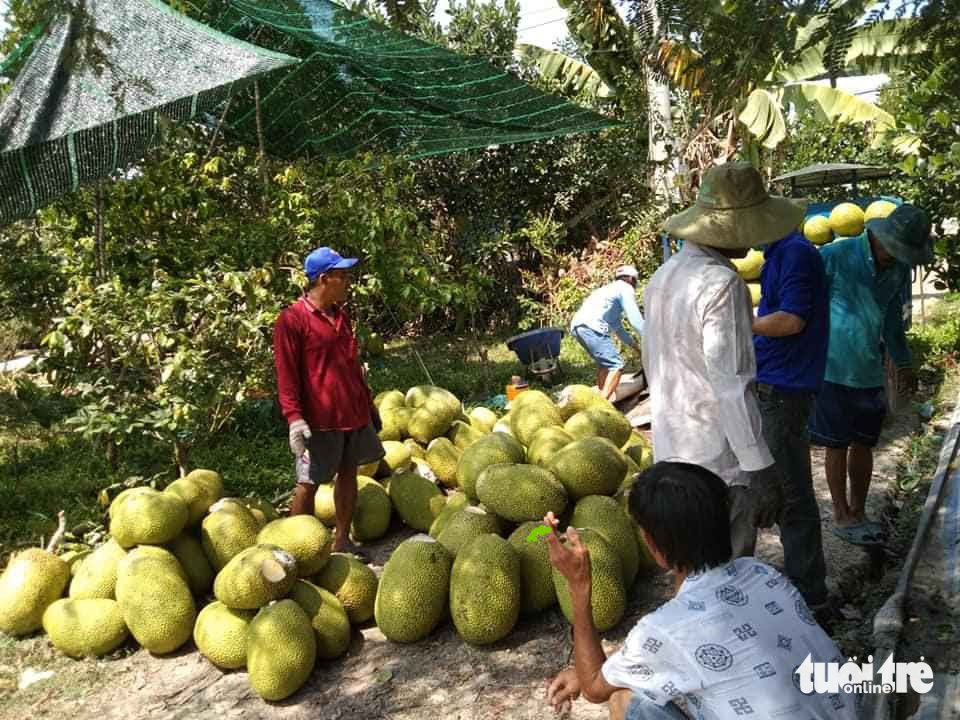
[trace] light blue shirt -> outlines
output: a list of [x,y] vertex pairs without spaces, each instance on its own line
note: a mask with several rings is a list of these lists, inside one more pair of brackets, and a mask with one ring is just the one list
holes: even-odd
[[902,310],[902,294],[904,286],[910,282],[910,267],[897,261],[893,267],[878,272],[866,233],[859,236],[836,241],[823,247],[821,251],[826,272],[830,302],[830,332],[825,380],[850,387],[861,388],[883,387],[885,382],[884,357],[880,346],[884,345],[898,368],[912,365],[912,356],[906,341]]
[[585,326],[598,333],[609,335],[613,330],[626,345],[633,347],[636,344],[623,326],[622,317],[625,313],[630,324],[638,334],[643,334],[644,320],[636,303],[635,288],[629,283],[622,280],[615,281],[593,291],[584,301],[572,319],[570,326],[571,330],[579,326]]

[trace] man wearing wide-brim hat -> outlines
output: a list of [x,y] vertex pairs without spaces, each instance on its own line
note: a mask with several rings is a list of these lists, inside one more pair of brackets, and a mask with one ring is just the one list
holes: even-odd
[[644,295],[646,331],[643,337],[643,359],[650,390],[654,459],[680,461],[701,465],[721,477],[730,488],[731,539],[734,557],[753,554],[757,527],[769,527],[777,520],[782,504],[782,485],[773,458],[764,439],[755,386],[756,368],[752,329],[752,305],[748,290],[730,259],[746,256],[748,249],[778,241],[800,226],[805,208],[789,200],[768,195],[759,172],[747,163],[732,163],[711,168],[704,174],[695,205],[669,219],[663,227],[671,236],[683,240],[683,247],[652,276]]
[[884,352],[889,353],[906,385],[913,383],[912,357],[906,341],[902,310],[902,291],[910,282],[911,267],[932,262],[931,223],[924,210],[904,203],[885,218],[870,219],[861,235],[836,241],[822,248],[830,301],[830,331],[824,384],[816,398],[809,428],[812,443],[825,447],[825,471],[834,506],[834,534],[855,545],[883,544],[884,528],[866,516],[866,501],[872,475],[873,447],[877,444],[886,409]]

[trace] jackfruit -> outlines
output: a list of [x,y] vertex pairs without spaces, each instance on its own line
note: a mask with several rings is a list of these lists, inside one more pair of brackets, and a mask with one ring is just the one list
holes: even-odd
[[848,202],[837,204],[831,211],[829,217],[829,223],[831,228],[837,236],[844,237],[848,237],[860,235],[864,229],[864,212],[858,205]]
[[117,574],[117,566],[126,553],[115,540],[111,538],[85,558],[78,569],[70,584],[69,595],[70,599],[114,599]]
[[747,288],[749,292],[752,307],[758,307],[762,298],[762,289],[760,283],[747,283]]
[[544,525],[542,522],[530,521],[522,524],[509,536],[508,541],[517,553],[520,562],[521,584],[521,613],[526,614],[538,613],[557,603],[556,591],[553,582],[548,546],[544,537],[537,537],[530,542],[531,533]]
[[553,456],[546,466],[565,487],[571,499],[575,501],[588,495],[612,495],[619,487],[625,475],[627,467],[624,456],[610,441],[603,438],[587,438],[572,443],[563,448]]
[[317,656],[322,659],[334,659],[344,654],[349,647],[351,638],[351,628],[349,619],[341,603],[334,594],[307,581],[301,579],[296,582],[289,596],[304,610],[310,620],[316,636]]
[[402,442],[406,447],[410,449],[411,454],[411,458],[421,458],[425,459],[427,457],[425,448],[411,438],[407,438]]
[[211,506],[211,512],[203,521],[201,527],[201,542],[208,559],[215,572],[219,572],[240,551],[255,544],[260,527],[252,513],[244,506],[237,501],[225,499]]
[[462,406],[459,400],[449,391],[433,386],[417,386],[409,389],[406,395],[406,406],[415,410],[408,423],[408,435],[423,445],[428,444],[432,439],[446,434],[453,422],[459,418],[462,413]]
[[241,551],[217,575],[214,582],[214,595],[222,604],[235,609],[256,609],[285,596],[298,578],[297,564],[293,555],[279,546],[270,544],[259,544]]
[[496,422],[492,431],[494,433],[500,433],[513,436],[511,424],[512,420],[509,413],[507,413]]
[[445,504],[445,496],[435,484],[424,478],[413,473],[403,473],[392,476],[388,494],[397,512],[405,524],[412,528],[425,532],[429,530],[430,526]]
[[61,553],[57,556],[69,565],[71,578],[75,578],[84,560],[92,554],[93,550],[89,549],[72,549]]
[[316,634],[307,613],[293,600],[286,598],[261,609],[251,622],[247,632],[247,668],[250,684],[261,697],[270,701],[284,700],[295,692],[306,682],[313,670],[317,655]]
[[[376,477],[378,474],[383,460],[376,460],[378,461],[358,466],[358,476],[364,476],[372,478]],[[384,472],[386,472],[386,467],[384,464]]]
[[386,533],[390,525],[392,514],[393,505],[386,491],[382,485],[371,479],[358,477],[358,492],[351,524],[351,535],[356,541],[366,542],[378,539]]
[[571,416],[564,425],[564,429],[576,440],[592,437],[604,437],[610,440],[619,448],[629,439],[632,431],[630,423],[624,415],[616,410],[608,410],[597,407],[590,407]]
[[385,407],[380,410],[381,428],[378,432],[379,438],[383,441],[402,441],[408,434],[408,428],[410,421],[413,416],[413,410],[405,407]]
[[121,645],[128,638],[128,630],[117,601],[107,598],[58,599],[46,609],[42,617],[43,628],[56,648],[70,657],[79,658],[91,656],[98,657],[108,654]]
[[895,203],[884,200],[875,200],[867,208],[864,214],[864,222],[874,219],[881,219],[885,218],[893,212],[898,207]]
[[509,409],[511,413],[528,405],[540,405],[544,404],[548,405],[555,406],[554,401],[545,393],[539,390],[529,389],[520,393],[510,402]]
[[575,440],[563,427],[551,426],[538,430],[533,436],[527,449],[526,461],[531,464],[544,466],[554,454]]
[[70,569],[68,564],[52,553],[38,548],[30,548],[13,556],[0,578],[0,631],[15,636],[26,635],[40,628],[44,611],[55,601],[61,597],[70,579]]
[[374,606],[377,593],[378,579],[372,569],[351,555],[343,553],[333,553],[322,571],[312,579],[314,583],[334,594],[342,604],[352,624],[364,623],[374,615]]
[[734,258],[731,261],[735,266],[740,277],[746,281],[758,280],[760,278],[764,261],[764,252],[754,249],[750,249],[744,258]]
[[250,623],[256,614],[256,610],[244,610],[231,608],[218,601],[214,601],[203,608],[198,615],[193,632],[194,641],[200,653],[217,666],[224,669],[237,669],[245,667],[247,654],[247,635]]
[[446,437],[439,437],[429,443],[426,453],[426,459],[438,480],[446,487],[453,488],[457,486],[456,471],[462,452]]
[[477,491],[480,501],[490,510],[501,517],[514,522],[542,519],[550,510],[559,516],[567,507],[567,494],[562,484],[547,470],[539,466],[526,464],[494,464],[486,468],[477,481]]
[[398,390],[387,390],[379,393],[374,397],[373,402],[378,411],[387,408],[405,407],[405,394]]
[[183,533],[172,541],[168,546],[169,550],[173,553],[186,575],[189,587],[195,596],[201,597],[207,594],[213,585],[214,577],[214,572],[200,542],[190,534]]
[[449,520],[456,512],[469,504],[469,500],[463,492],[453,492],[447,496],[446,503],[431,525],[429,531],[429,535],[436,539]]
[[409,448],[401,442],[389,441],[383,441],[383,446],[385,451],[385,455],[383,461],[387,468],[386,474],[391,474],[408,470],[411,464],[411,452]]
[[806,239],[813,244],[818,246],[829,243],[833,240],[833,234],[828,217],[821,215],[814,215],[805,221],[803,228],[803,232]]
[[471,425],[459,420],[452,424],[447,436],[453,443],[458,450],[462,451],[477,441],[481,439],[487,434]]
[[178,496],[188,507],[188,516],[187,527],[193,527],[199,524],[211,505],[220,498],[212,493],[208,485],[197,481],[181,478],[173,482],[164,489],[164,493],[168,493]]
[[468,413],[469,422],[475,428],[485,434],[491,433],[498,420],[497,415],[491,410],[483,406],[477,406]]
[[596,387],[577,384],[573,384],[562,389],[558,395],[557,404],[558,409],[564,422],[577,413],[592,407],[596,407],[609,410],[615,410],[614,406],[609,401],[602,397]]
[[377,625],[386,637],[394,642],[409,643],[424,639],[443,619],[446,610],[453,558],[439,543],[426,535],[416,535],[400,544],[391,555],[383,569],[375,602],[375,617]]
[[[328,527],[334,527],[336,522],[335,514],[334,485],[333,483],[317,485],[314,500],[314,514],[322,523]],[[358,490],[360,486],[361,475],[358,475]],[[371,477],[365,479],[373,481]]]
[[306,577],[314,574],[322,568],[330,554],[332,545],[332,535],[318,519],[311,515],[297,515],[276,520],[270,523],[261,530],[257,537],[257,544],[276,545],[290,553],[296,561],[299,576]]
[[512,436],[495,432],[485,437],[465,450],[460,457],[457,468],[457,483],[471,500],[477,500],[476,483],[482,471],[489,465],[500,463],[520,463],[525,461],[525,449]]
[[511,409],[511,425],[512,433],[522,445],[527,446],[536,432],[543,427],[564,425],[559,411],[551,401],[542,401],[540,402],[528,402],[517,408]]
[[187,582],[176,558],[168,551],[158,547],[143,546],[130,551],[119,563],[117,573],[116,598],[122,612],[125,624],[139,644],[152,653],[165,654],[177,649],[191,637],[196,617],[196,608]]
[[252,513],[258,524],[261,529],[271,522],[280,518],[280,516],[276,509],[268,501],[255,497],[244,497],[239,499],[242,504]]
[[577,502],[569,524],[577,528],[584,527],[592,529],[602,536],[618,554],[621,560],[625,584],[627,588],[632,587],[640,566],[640,554],[633,522],[616,500],[607,496],[592,495],[583,498]]
[[638,471],[642,471],[649,467],[653,464],[653,451],[650,442],[643,436],[638,433],[634,432],[627,444],[624,445],[624,452],[626,456],[633,460],[639,469]]
[[150,544],[161,545],[175,538],[185,527],[189,518],[189,510],[187,505],[177,494],[160,492],[148,487],[137,487],[118,496],[110,506],[110,533],[122,548],[128,548],[141,544]]
[[209,494],[215,501],[221,498],[224,493],[224,488],[221,476],[214,471],[205,469],[195,469],[186,475],[183,479],[198,483],[206,488]]
[[[626,593],[623,580],[622,564],[616,551],[594,530],[577,528],[576,531],[589,551],[592,583],[591,608],[595,627],[600,632],[604,632],[615,626],[622,618],[626,608]],[[554,584],[561,609],[569,622],[573,624],[573,608],[568,583],[554,567],[552,571]]]
[[450,582],[450,611],[453,622],[460,636],[467,642],[474,645],[485,645],[497,642],[508,635],[518,621],[521,603],[521,580],[520,561],[512,546],[504,539],[495,535],[487,534],[475,538],[463,546],[453,564]]
[[438,535],[437,540],[452,556],[456,557],[458,553],[465,545],[478,536],[491,533],[498,534],[501,530],[496,516],[478,507],[468,506],[452,514],[446,525]]

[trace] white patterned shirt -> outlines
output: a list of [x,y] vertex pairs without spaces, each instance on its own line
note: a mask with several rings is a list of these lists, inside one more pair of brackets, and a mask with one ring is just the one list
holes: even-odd
[[643,361],[650,390],[651,425],[654,457],[657,461],[673,460],[696,464],[711,470],[729,485],[748,485],[748,472],[765,469],[774,462],[762,435],[761,418],[754,385],[756,374],[750,294],[730,261],[714,250],[687,241],[679,252],[656,271],[644,294],[645,322]]
[[645,617],[630,631],[622,648],[607,659],[602,669],[605,680],[613,686],[627,689],[661,707],[672,701],[695,720],[813,720],[856,720],[855,697],[851,694],[802,694],[795,671],[810,653],[812,662],[844,662],[836,646],[816,622],[797,589],[775,569],[751,557],[742,557],[707,571],[687,577],[675,597]]

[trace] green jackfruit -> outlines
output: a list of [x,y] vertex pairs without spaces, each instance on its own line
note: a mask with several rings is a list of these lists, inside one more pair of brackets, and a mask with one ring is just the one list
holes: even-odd
[[525,451],[522,445],[513,437],[504,433],[495,432],[488,435],[465,450],[461,456],[457,468],[457,483],[471,500],[477,500],[476,489],[477,480],[484,469],[490,465],[500,463],[522,463],[525,459]]
[[492,432],[495,433],[500,433],[508,435],[512,437],[513,436],[512,425],[512,419],[509,412],[495,422]]
[[194,641],[200,653],[217,666],[224,669],[237,669],[245,667],[247,654],[246,646],[249,626],[257,611],[230,608],[218,601],[214,601],[203,608],[198,615],[193,632]]
[[496,642],[507,636],[518,620],[521,604],[521,579],[520,560],[513,548],[506,540],[495,535],[487,534],[475,538],[462,547],[453,564],[450,583],[450,611],[453,622],[460,636],[467,642],[474,645],[486,645]]
[[378,433],[379,438],[383,441],[402,441],[408,434],[408,427],[414,412],[413,410],[405,407],[386,407],[379,410],[382,427]]
[[566,488],[570,497],[575,501],[588,495],[612,495],[620,486],[626,473],[627,466],[624,456],[610,441],[604,438],[587,438],[572,443],[563,448],[554,455],[546,466]]
[[293,556],[297,563],[298,575],[304,577],[312,575],[319,571],[326,562],[332,547],[332,533],[313,515],[297,515],[275,520],[263,528],[257,536],[257,544],[275,545],[285,550]]
[[445,496],[435,484],[424,478],[414,473],[402,473],[392,476],[388,494],[397,512],[405,524],[414,529],[426,532],[445,504]]
[[407,643],[419,641],[428,635],[442,620],[446,610],[453,558],[439,543],[426,535],[417,535],[403,542],[394,550],[383,569],[375,602],[375,616],[377,625],[386,637],[394,642]]
[[384,487],[372,479],[358,477],[358,492],[351,524],[351,535],[358,542],[368,542],[378,539],[385,535],[390,525],[392,515],[393,505]]
[[[314,500],[314,514],[326,527],[334,527],[336,522],[335,512],[334,489],[334,483],[317,485]],[[358,490],[360,486],[361,480],[364,476],[358,475]],[[372,478],[367,477],[366,479],[375,482]]]
[[402,442],[406,447],[410,449],[412,458],[420,458],[425,459],[427,456],[425,448],[411,438],[407,438]]
[[[615,626],[622,618],[626,608],[626,591],[624,586],[622,566],[618,553],[597,532],[589,529],[576,529],[590,556],[592,590],[591,599],[591,607],[595,628],[602,633]],[[573,623],[573,606],[568,583],[556,569],[552,569],[554,584],[561,609],[569,622]]]
[[68,565],[70,569],[71,578],[76,578],[83,561],[93,553],[93,549],[71,549],[57,555]]
[[475,427],[460,420],[457,420],[452,424],[447,436],[458,450],[462,451],[477,441],[483,438],[487,433],[480,430]]
[[431,441],[426,450],[426,459],[438,480],[446,487],[453,488],[457,486],[457,468],[462,452],[446,437],[440,437]]
[[540,429],[533,436],[527,449],[526,461],[531,464],[545,466],[557,452],[574,441],[573,437],[561,427],[555,426],[549,426]]
[[408,435],[424,446],[435,438],[446,434],[453,422],[462,415],[462,406],[459,400],[450,392],[434,386],[417,386],[409,389],[406,395],[406,406],[415,410],[408,423]]
[[640,471],[645,470],[653,464],[653,453],[652,448],[649,443],[645,441],[639,442],[628,446],[624,452],[629,457],[635,462]]
[[181,478],[168,485],[163,492],[178,496],[188,507],[188,516],[187,527],[194,527],[199,524],[211,505],[218,500],[219,496],[215,495],[211,486],[207,483]]
[[139,487],[123,493],[114,500],[110,509],[110,533],[122,548],[128,548],[141,544],[164,544],[176,537],[185,527],[189,518],[189,510],[187,505],[177,494],[160,492],[148,487]]
[[470,424],[475,428],[485,434],[491,433],[498,420],[497,415],[491,410],[483,406],[479,406],[472,409],[468,414]]
[[271,522],[280,518],[280,516],[275,508],[268,501],[255,497],[244,497],[239,499],[242,504],[252,513],[261,529]]
[[239,552],[254,545],[260,528],[256,519],[248,509],[237,500],[223,499],[211,507],[211,512],[203,521],[201,527],[201,540],[204,551],[214,570],[218,572]]
[[221,498],[224,493],[224,488],[221,476],[214,471],[205,469],[195,469],[186,475],[183,479],[195,482],[205,487],[210,495],[215,501]]
[[597,407],[590,407],[573,415],[565,422],[564,428],[573,438],[578,440],[590,437],[604,437],[610,440],[619,448],[628,440],[632,432],[631,424],[624,415],[616,410],[608,410]]
[[317,656],[322,659],[334,659],[344,654],[349,647],[351,638],[351,628],[349,619],[341,603],[334,594],[305,580],[298,580],[291,591],[289,597],[300,605],[310,619],[316,636]]
[[333,553],[322,571],[312,579],[314,583],[334,594],[340,601],[353,624],[363,623],[373,617],[378,584],[378,578],[372,569],[351,555],[343,553]]
[[473,539],[478,536],[491,533],[498,534],[501,530],[499,523],[496,516],[478,507],[468,506],[456,512],[448,521],[446,525],[438,535],[437,540],[452,556],[456,557],[460,550]]
[[118,565],[116,595],[126,625],[139,644],[152,653],[163,654],[175,651],[191,637],[196,617],[196,609],[189,587],[178,562],[172,554],[162,548],[142,546],[128,552]]
[[597,388],[584,385],[573,384],[563,388],[558,395],[557,406],[564,422],[577,413],[592,407],[597,407],[610,410],[616,410],[612,404],[601,396]]
[[550,510],[559,516],[567,506],[567,493],[563,486],[550,471],[536,465],[522,464],[494,464],[486,468],[481,474],[477,483],[477,493],[481,502],[490,510],[501,517],[514,522],[542,519]]
[[385,451],[385,455],[382,462],[387,468],[387,474],[392,474],[409,470],[411,463],[411,452],[409,448],[401,442],[391,441],[383,441],[383,446]]
[[529,389],[518,394],[510,404],[509,409],[511,413],[518,409],[523,408],[529,405],[542,405],[544,404],[556,407],[554,401],[545,393],[539,390]]
[[60,599],[51,604],[43,614],[43,628],[56,648],[70,657],[78,658],[91,656],[98,657],[108,654],[124,643],[129,634],[119,605],[115,600],[107,598],[86,598],[82,599]]
[[618,554],[621,560],[626,588],[632,587],[640,566],[640,551],[637,545],[634,524],[617,502],[611,497],[592,495],[583,498],[577,502],[569,523],[576,528],[584,527],[593,529],[605,539]]
[[200,542],[190,534],[183,533],[168,544],[168,548],[175,556],[187,577],[189,587],[195,596],[202,597],[210,591],[214,580],[214,572]]
[[115,540],[111,538],[85,558],[76,572],[70,584],[69,597],[73,599],[114,599],[118,565],[126,553]]
[[557,598],[552,576],[552,568],[549,558],[549,552],[545,538],[536,535],[531,542],[531,533],[540,527],[544,527],[542,522],[530,521],[522,524],[509,536],[508,541],[517,553],[520,562],[521,580],[521,613],[526,614],[538,613],[556,604]]
[[247,634],[247,668],[250,684],[261,697],[270,701],[282,700],[293,694],[306,682],[313,670],[317,655],[316,633],[307,614],[294,600],[284,599],[262,608],[251,622]]
[[70,579],[70,569],[68,564],[54,554],[38,548],[31,548],[14,555],[0,578],[0,631],[15,636],[25,635],[41,628],[43,615],[48,606],[61,597]]
[[[542,402],[527,402],[521,407],[511,409],[511,428],[514,436],[525,446],[529,445],[535,433],[542,428],[553,426],[562,426],[562,420],[559,411],[553,403],[549,401]],[[521,392],[521,396],[527,394]]]
[[448,495],[444,506],[431,525],[429,531],[429,535],[436,539],[449,520],[456,512],[469,504],[469,500],[463,492],[453,492]]
[[379,393],[375,396],[373,402],[378,411],[388,408],[405,407],[405,394],[398,390],[387,390]]
[[241,551],[217,575],[214,582],[214,594],[218,600],[228,607],[239,609],[256,609],[285,596],[298,578],[297,564],[293,555],[277,545],[259,544]]

